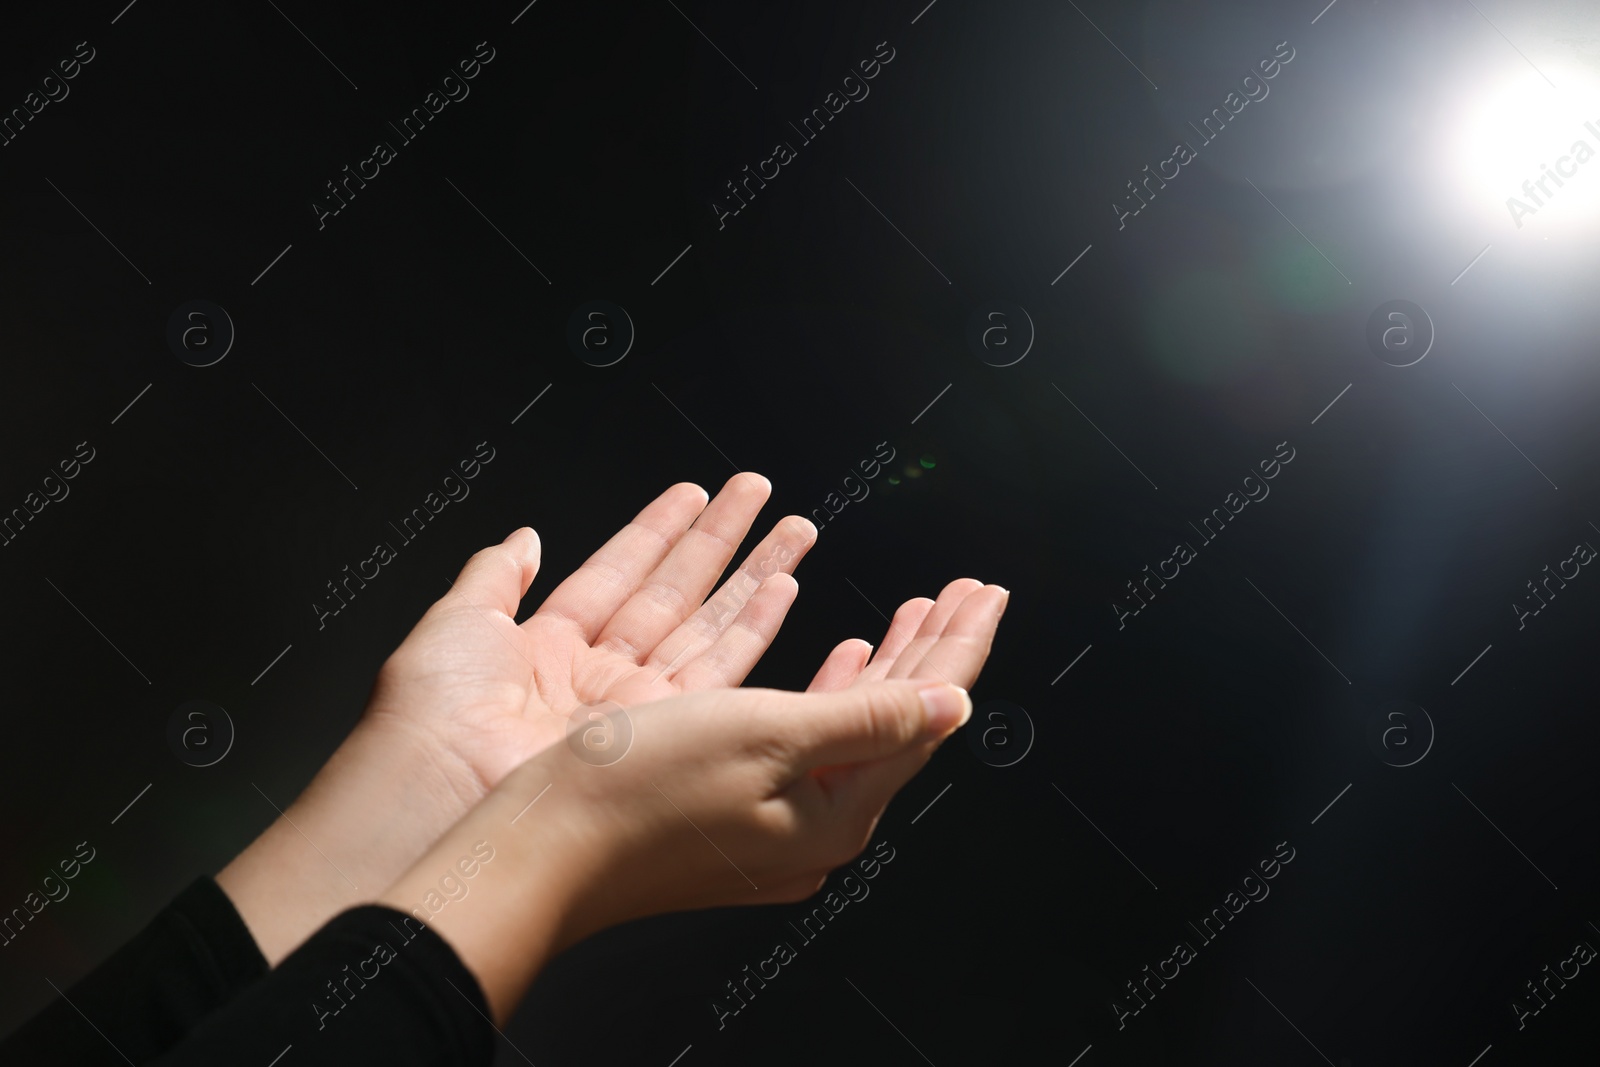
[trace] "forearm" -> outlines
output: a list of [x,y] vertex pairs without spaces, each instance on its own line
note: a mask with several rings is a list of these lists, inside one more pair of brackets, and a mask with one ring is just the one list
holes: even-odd
[[422,753],[422,740],[400,736],[401,726],[363,721],[337,750],[305,790],[269,827],[216,876],[272,967],[330,919],[350,907],[374,901],[475,799],[469,774],[454,778]]
[[588,932],[576,904],[594,888],[595,849],[563,803],[559,785],[552,786],[550,797],[540,795],[550,780],[537,757],[482,801],[468,815],[441,836],[432,848],[378,898],[378,902],[419,919],[449,944],[478,981],[497,1025],[506,1022],[538,973],[553,956]]

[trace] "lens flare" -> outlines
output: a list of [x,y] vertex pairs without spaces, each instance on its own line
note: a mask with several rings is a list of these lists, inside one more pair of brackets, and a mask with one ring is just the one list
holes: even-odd
[[1600,82],[1584,71],[1546,67],[1543,74],[1530,69],[1501,81],[1468,103],[1447,147],[1462,194],[1474,210],[1512,224],[1515,228],[1559,226],[1563,230],[1600,227]]

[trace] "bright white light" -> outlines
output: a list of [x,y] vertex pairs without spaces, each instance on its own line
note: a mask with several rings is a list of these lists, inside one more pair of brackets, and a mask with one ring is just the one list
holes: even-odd
[[1461,191],[1477,212],[1498,216],[1499,223],[1513,229],[1570,230],[1600,226],[1600,82],[1581,70],[1544,68],[1559,89],[1532,70],[1502,81],[1468,101],[1446,151]]

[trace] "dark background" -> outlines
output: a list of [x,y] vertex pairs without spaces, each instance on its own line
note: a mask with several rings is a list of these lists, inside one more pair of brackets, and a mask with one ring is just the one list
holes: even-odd
[[[752,683],[799,688],[837,639],[882,634],[881,610],[967,574],[1014,590],[971,723],[896,800],[878,828],[896,860],[724,1030],[709,1006],[726,981],[771,953],[799,906],[671,916],[607,932],[552,965],[505,1034],[534,1063],[656,1064],[847,1063],[1099,1063],[1450,1064],[1532,1062],[1591,1046],[1600,981],[1588,967],[1519,1032],[1510,1001],[1583,939],[1597,945],[1594,637],[1600,582],[1586,570],[1521,631],[1507,605],[1596,531],[1595,232],[1538,218],[1517,229],[1495,195],[1472,210],[1436,137],[1480,91],[1531,70],[1600,71],[1600,25],[1577,5],[1480,2],[1143,3],[673,3],[212,4],[118,0],[5,13],[0,106],[9,110],[83,39],[97,56],[0,156],[1,511],[9,512],[85,439],[96,457],[0,554],[7,662],[0,764],[0,910],[10,910],[84,839],[98,856],[0,957],[0,1029],[17,1025],[129,936],[190,879],[227,863],[303,786],[356,720],[377,667],[472,551],[528,523],[545,544],[530,607],[661,488],[756,469],[776,485],[760,524],[819,508],[884,440],[897,459],[827,526],[798,574],[803,596]],[[498,458],[351,606],[319,632],[310,602],[483,439]],[[497,54],[454,103],[320,231],[310,203],[482,40]],[[1111,205],[1283,40],[1296,53],[1255,103],[1122,230]],[[1285,440],[1295,460],[1124,629],[1111,604]],[[1387,366],[1364,340],[1368,315],[1393,298],[1425,306],[1439,338],[1421,364]],[[192,698],[225,707],[238,732],[226,760],[195,769],[168,747],[168,717]],[[196,298],[225,307],[238,335],[221,363],[189,367],[165,340],[173,309]],[[569,315],[594,298],[624,306],[638,336],[621,363],[589,366],[566,343]],[[968,325],[996,303],[1024,307],[1037,335],[1024,360],[996,368],[967,343]],[[967,741],[999,699],[1025,708],[1037,736],[1020,763],[991,767]],[[1283,841],[1295,857],[1213,945],[1189,930]],[[885,40],[896,55],[812,145],[789,129]],[[1111,1001],[1182,939],[1199,957],[1120,1031]],[[784,139],[799,157],[720,230],[711,202]],[[1402,721],[1408,748],[1369,743],[1373,721]],[[1599,171],[1571,180],[1570,200],[1600,192]]]

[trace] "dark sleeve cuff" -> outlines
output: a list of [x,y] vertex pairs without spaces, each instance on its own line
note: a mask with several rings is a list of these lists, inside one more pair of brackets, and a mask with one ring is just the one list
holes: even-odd
[[407,914],[381,905],[352,908],[334,918],[270,973],[198,1026],[188,1039],[157,1062],[165,1067],[233,1062],[246,1055],[268,1061],[292,1045],[295,1067],[323,1064],[378,1063],[397,1066],[490,1064],[495,1033],[479,983],[445,940]]
[[139,933],[71,987],[30,1020],[0,1046],[7,1062],[29,1058],[86,1064],[144,1062],[182,1041],[196,1025],[268,972],[268,964],[233,905],[213,879],[204,876],[189,885]]
[[169,918],[175,930],[184,938],[201,969],[208,972],[215,988],[223,992],[207,1010],[212,1010],[267,973],[268,963],[232,902],[212,877],[206,876],[197,879],[173,901],[161,918]]

